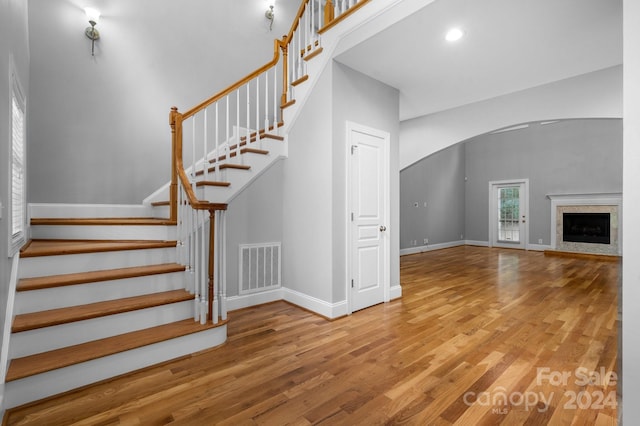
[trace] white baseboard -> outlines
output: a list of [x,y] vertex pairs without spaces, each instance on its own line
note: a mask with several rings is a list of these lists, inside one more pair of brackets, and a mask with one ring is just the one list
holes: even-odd
[[277,289],[245,295],[241,295],[228,297],[226,300],[227,311],[232,311],[272,302],[284,299],[283,294],[283,288]]
[[552,250],[552,248],[550,245],[534,244],[530,244],[527,246],[527,250],[534,251],[539,251]]
[[461,241],[454,241],[442,243],[426,245],[408,248],[402,249],[400,251],[400,256],[408,255],[413,254],[442,249],[460,246],[465,244],[465,241],[459,240]]
[[464,242],[465,245],[478,246],[485,247],[489,247],[489,245],[488,241],[467,240],[466,240]]
[[323,316],[331,319],[347,315],[347,304],[346,300],[334,303],[330,303],[302,293],[287,288],[283,288],[283,299],[286,301]]
[[390,287],[390,300],[392,300],[397,299],[402,297],[402,289],[400,285],[395,285]]

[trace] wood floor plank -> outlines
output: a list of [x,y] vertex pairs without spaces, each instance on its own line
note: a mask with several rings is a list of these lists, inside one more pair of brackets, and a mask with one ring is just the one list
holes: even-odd
[[[42,418],[55,425],[77,424],[172,424],[191,425],[214,424],[428,424],[432,425],[469,424],[615,424],[618,412],[614,399],[601,407],[566,407],[566,392],[617,392],[617,384],[581,386],[576,380],[576,368],[617,370],[619,264],[605,260],[546,256],[542,253],[466,246],[401,257],[402,299],[354,313],[331,322],[282,301],[230,313],[228,342],[222,346],[7,412],[5,424],[42,424]],[[529,407],[511,401],[504,405],[483,403],[482,394],[493,398],[500,390],[509,396],[541,394],[549,400]],[[554,384],[537,373],[540,368],[571,375],[566,384]]]

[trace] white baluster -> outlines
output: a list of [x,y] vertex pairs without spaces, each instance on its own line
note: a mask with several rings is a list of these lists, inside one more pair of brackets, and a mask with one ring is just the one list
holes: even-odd
[[[239,154],[240,144],[240,133],[241,135],[240,128],[240,89],[239,87],[236,91],[236,146],[236,151],[237,149],[236,158]],[[230,159],[230,157],[228,157],[228,162]]]
[[200,266],[201,300],[200,323],[205,325],[207,318],[207,273],[208,267],[206,257],[206,240],[207,242],[205,224],[205,213],[202,209],[200,212],[201,220],[201,261]]
[[218,159],[220,156],[219,133],[219,102],[216,102],[215,107],[215,153],[214,172],[216,181],[220,181],[219,172],[219,163]]
[[230,133],[229,128],[230,130],[230,126],[229,111],[230,113],[229,102],[230,96],[228,95],[225,97],[226,101],[226,115],[225,119],[226,123],[225,122],[226,132],[226,139],[227,143],[225,151],[225,155],[227,160],[228,161],[230,153]]
[[[250,81],[248,81],[246,87],[246,127],[245,131],[246,135],[246,146],[249,147],[250,139],[251,128],[250,123]],[[238,145],[238,150],[239,148],[239,143]]]
[[195,184],[196,174],[196,148],[195,144],[196,136],[196,116],[195,114],[192,118],[192,133],[193,131],[192,138],[192,161],[191,174],[192,178],[191,182],[193,186],[194,192],[196,188]]
[[255,79],[256,83],[256,107],[255,111],[256,135],[256,141],[260,141],[260,128],[259,130],[260,122],[259,116],[260,114],[259,110],[260,106],[260,86],[259,81],[260,83],[259,76]]
[[265,75],[265,96],[264,125],[265,133],[269,133],[269,123],[270,125],[269,118],[269,77],[268,79],[269,74],[269,70],[267,70],[264,75]]
[[227,320],[226,295],[226,287],[227,283],[226,278],[226,217],[226,211],[221,211],[222,226],[222,242],[221,255],[222,259],[221,264],[222,274],[221,281],[219,285],[221,293],[220,302],[220,308],[221,320]]
[[205,108],[204,113],[203,139],[203,180],[206,181],[208,180],[208,145],[207,140],[208,134],[207,130],[208,130],[207,108]]
[[197,235],[196,232],[196,211],[191,208],[190,217],[190,265],[191,285],[194,290],[195,300],[195,304],[194,321],[198,321],[199,317],[199,289],[197,286],[197,278],[196,274],[197,260],[197,256],[196,251],[197,247],[196,240]]
[[278,123],[279,123],[278,116],[277,101],[279,97],[279,94],[277,82],[278,81],[277,76],[277,64],[273,72],[273,116],[274,134],[279,134],[279,130]]

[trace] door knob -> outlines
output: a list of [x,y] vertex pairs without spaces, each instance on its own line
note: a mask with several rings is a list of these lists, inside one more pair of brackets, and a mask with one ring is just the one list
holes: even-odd
[[382,232],[386,231],[386,226],[382,225],[381,225],[379,229],[380,229],[380,232]]

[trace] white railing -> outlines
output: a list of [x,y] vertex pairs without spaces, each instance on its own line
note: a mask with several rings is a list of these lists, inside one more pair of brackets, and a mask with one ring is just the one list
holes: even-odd
[[185,267],[185,288],[194,294],[195,306],[194,319],[204,324],[210,317],[215,324],[220,318],[226,319],[225,229],[224,225],[226,205],[211,203],[205,200],[205,187],[227,185],[223,170],[242,161],[242,155],[248,147],[261,148],[261,139],[277,136],[283,123],[282,109],[290,105],[295,98],[294,87],[307,77],[306,61],[322,51],[321,33],[344,17],[345,13],[371,0],[303,0],[289,33],[280,40],[274,40],[274,55],[271,61],[228,88],[184,113],[180,113],[175,107],[171,110],[172,144],[171,219],[176,221],[178,232],[178,259]]

